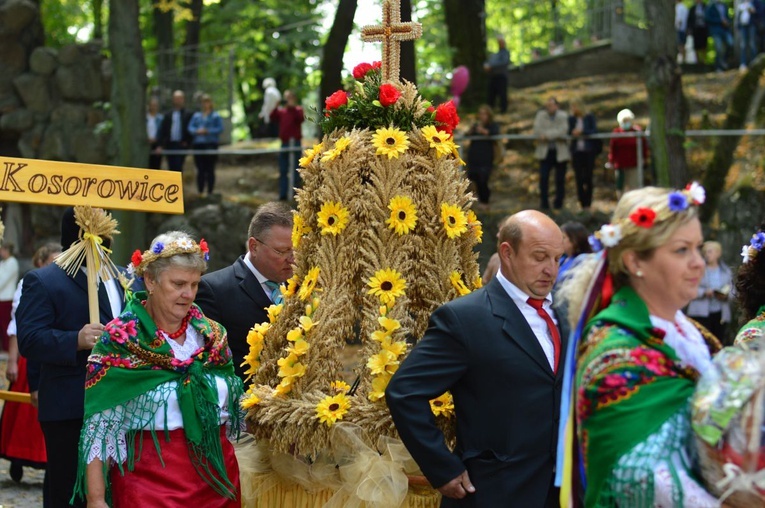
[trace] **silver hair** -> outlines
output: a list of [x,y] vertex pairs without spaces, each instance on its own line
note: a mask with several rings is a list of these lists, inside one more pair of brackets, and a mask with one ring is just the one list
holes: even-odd
[[[178,268],[190,270],[197,270],[203,274],[207,269],[207,264],[199,253],[182,253],[166,257],[160,257],[147,265],[144,273],[149,275],[151,279],[158,280],[163,272],[170,268]],[[180,231],[172,231],[158,235],[151,241],[150,251],[154,249],[158,243],[167,245],[176,241],[180,241],[184,240],[195,241],[187,233]]]

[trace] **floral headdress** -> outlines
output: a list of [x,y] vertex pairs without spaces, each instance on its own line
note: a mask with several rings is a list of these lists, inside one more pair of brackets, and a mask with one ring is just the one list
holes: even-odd
[[759,231],[753,235],[749,244],[742,245],[741,255],[743,260],[741,261],[745,264],[752,262],[765,245],[765,232]]
[[203,258],[206,263],[209,259],[209,249],[206,241],[202,238],[198,244],[190,238],[177,238],[166,244],[160,241],[155,242],[148,250],[141,252],[139,249],[135,250],[131,257],[131,262],[127,268],[129,274],[142,277],[148,265],[160,258],[168,258],[176,255],[189,254],[198,254]]
[[691,206],[700,206],[705,202],[706,194],[705,190],[698,182],[693,182],[684,189],[671,192],[668,196],[667,202],[654,208],[646,207],[641,207],[636,210],[628,217],[615,222],[603,225],[595,234],[591,242],[596,251],[601,250],[597,247],[606,248],[612,248],[619,244],[622,238],[638,231],[642,228],[649,229],[657,223],[669,219],[674,213],[683,212]]

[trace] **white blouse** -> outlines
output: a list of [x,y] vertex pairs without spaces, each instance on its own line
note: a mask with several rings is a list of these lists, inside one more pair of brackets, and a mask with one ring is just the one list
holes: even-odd
[[[153,421],[140,427],[141,430],[161,429],[174,430],[183,428],[183,420],[178,401],[176,388],[178,381],[170,381],[159,385],[148,393],[153,394],[155,401],[160,402],[166,397],[165,407],[155,412]],[[106,457],[102,457],[103,442],[99,440],[94,441],[88,455],[87,464],[96,459],[104,460],[109,459],[116,461],[127,458],[126,431],[135,429],[140,423],[127,421],[117,433],[111,432],[106,435]],[[186,339],[182,345],[172,339],[166,334],[162,332],[166,340],[171,347],[175,358],[181,361],[189,359],[193,353],[204,345],[204,340],[195,329],[189,326],[186,332]],[[228,402],[228,386],[222,377],[215,375],[220,411],[220,424],[229,423]],[[120,411],[126,414],[136,414],[135,409],[130,407],[135,403],[129,400],[125,405],[103,411],[104,416],[115,411]],[[162,395],[170,391],[170,396]],[[107,423],[102,420],[103,425]]]

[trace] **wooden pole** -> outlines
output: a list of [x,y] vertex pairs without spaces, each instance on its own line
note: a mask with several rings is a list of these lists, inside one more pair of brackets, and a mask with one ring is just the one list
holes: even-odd
[[98,297],[98,270],[97,261],[94,255],[94,249],[89,246],[86,250],[86,265],[87,277],[88,297],[90,324],[100,323],[100,317]]
[[4,390],[0,390],[0,400],[4,400],[10,402],[31,403],[31,395],[28,393],[10,391]]

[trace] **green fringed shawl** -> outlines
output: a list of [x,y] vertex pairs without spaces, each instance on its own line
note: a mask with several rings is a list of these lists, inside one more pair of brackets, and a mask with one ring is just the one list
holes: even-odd
[[[634,469],[620,467],[617,475],[615,469],[620,458],[657,433],[664,424],[680,415],[683,429],[688,429],[688,405],[698,374],[693,368],[681,366],[674,350],[663,342],[663,333],[653,328],[646,305],[630,287],[624,287],[615,294],[610,305],[591,320],[585,333],[586,340],[581,347],[577,373],[577,414],[580,442],[585,465],[587,483],[585,505],[589,507],[612,506],[619,498],[619,489],[642,493],[639,501],[632,499],[633,507],[653,506],[653,477],[646,477],[646,467],[651,468],[657,459],[670,457],[687,444],[679,436],[664,440],[661,447],[641,447],[642,455],[636,457]],[[677,505],[682,506],[682,491],[678,493]]]
[[[220,495],[235,499],[235,487],[227,477],[220,439],[220,412],[215,376],[224,379],[228,388],[228,411],[232,430],[237,437],[240,426],[239,400],[243,392],[242,384],[235,372],[225,330],[220,324],[206,318],[195,304],[191,306],[189,324],[204,338],[204,346],[185,361],[179,361],[142,304],[146,297],[146,292],[139,292],[130,297],[122,314],[109,323],[89,358],[86,378],[84,423],[80,438],[78,474],[74,497],[86,495],[86,472],[88,455],[94,443],[101,443],[101,458],[107,458],[107,437],[113,444],[121,431],[126,433],[127,457],[118,456],[116,465],[122,474],[132,470],[141,453],[133,445],[142,428],[152,433],[157,452],[161,454],[157,432],[168,430],[152,428],[158,410],[167,411],[167,402],[172,392],[176,393],[183,421],[184,432],[190,445],[190,455],[200,476]],[[109,497],[110,490],[108,470],[110,466],[105,459],[103,472]]]

